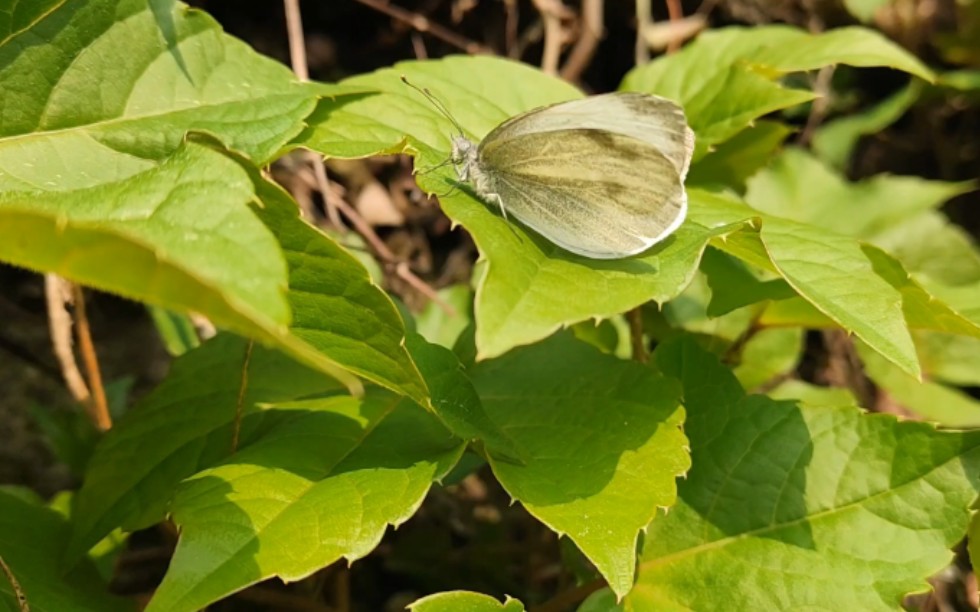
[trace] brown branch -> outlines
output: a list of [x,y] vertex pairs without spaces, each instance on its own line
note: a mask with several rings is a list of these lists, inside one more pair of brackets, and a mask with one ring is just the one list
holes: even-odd
[[650,56],[648,44],[646,40],[646,32],[653,25],[652,14],[651,0],[636,0],[635,6],[636,14],[636,27],[635,56],[634,61],[637,66],[645,64],[650,60]]
[[507,56],[516,59],[515,53],[518,34],[518,24],[519,12],[517,0],[503,0],[505,12],[505,49]]
[[[671,22],[677,22],[684,19],[682,7],[679,0],[666,0],[669,18]],[[680,38],[672,38],[668,44],[667,53],[672,53],[676,51],[680,48],[681,40]]]
[[582,31],[560,72],[560,76],[564,79],[571,82],[578,81],[582,73],[586,69],[594,55],[599,42],[603,34],[604,26],[603,20],[604,6],[604,0],[583,0],[581,12],[582,16]]
[[88,405],[90,416],[98,429],[105,432],[112,427],[112,421],[109,412],[99,365],[86,312],[84,295],[81,286],[73,283],[75,314],[75,326],[77,342],[83,365],[85,369],[92,394],[91,400]]
[[11,585],[18,603],[19,609],[22,612],[30,612],[30,607],[26,595],[22,589],[13,572],[2,557],[0,555],[0,568],[3,572]]
[[72,319],[64,306],[72,300],[70,283],[58,275],[45,274],[45,295],[53,352],[60,366],[62,378],[73,398],[84,406],[88,406],[91,400],[91,394],[76,361],[73,349]]
[[[309,73],[299,0],[284,0],[284,8],[287,26],[291,63],[294,73],[300,81],[309,81]],[[329,183],[322,157],[307,151],[305,156],[308,162],[312,165],[317,185],[323,199],[327,217],[332,225],[339,231],[346,231],[329,194]]]
[[646,347],[643,341],[643,331],[642,308],[639,306],[627,312],[626,316],[629,324],[632,353],[632,359],[641,363],[648,363],[649,359],[649,355]]
[[305,45],[305,39],[302,26],[301,12],[299,6],[299,0],[284,0],[284,6],[288,36],[291,65],[296,76],[302,81],[309,81],[309,76]]
[[359,2],[394,19],[407,24],[420,32],[428,34],[462,50],[469,54],[493,54],[492,50],[476,42],[459,35],[451,30],[433,22],[423,15],[415,13],[391,4],[386,0],[356,0]]
[[561,23],[562,9],[566,9],[560,0],[533,0],[534,5],[540,13],[544,26],[544,45],[541,66],[543,72],[557,76],[562,44],[562,27]]
[[810,111],[804,128],[797,142],[799,146],[807,146],[815,131],[823,121],[830,109],[831,95],[831,84],[835,66],[825,66],[818,71],[814,85],[814,90],[819,96],[812,102]]

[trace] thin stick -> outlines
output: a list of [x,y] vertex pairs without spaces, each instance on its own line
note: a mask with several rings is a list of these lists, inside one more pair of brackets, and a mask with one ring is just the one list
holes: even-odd
[[578,80],[591,61],[603,33],[604,26],[603,22],[604,6],[603,0],[583,0],[581,12],[582,16],[582,31],[565,64],[560,72],[560,76],[567,81],[573,82]]
[[560,17],[554,5],[555,1],[560,2],[560,0],[533,0],[534,5],[540,12],[544,26],[544,45],[541,68],[545,73],[553,75],[558,74],[558,66],[560,58],[562,39],[562,30]]
[[302,26],[301,12],[299,6],[298,0],[284,0],[284,5],[290,53],[291,63],[294,72],[301,81],[309,81],[308,65],[305,48],[305,39]]
[[[684,17],[682,7],[679,0],[666,0],[667,8],[670,21],[675,22],[682,20]],[[681,40],[678,36],[670,39],[667,49],[668,54],[673,53],[680,48]]]
[[[305,48],[305,37],[303,31],[301,13],[298,0],[284,0],[284,6],[289,44],[291,64],[294,72],[300,81],[309,81],[308,63]],[[306,160],[312,165],[317,185],[323,199],[326,213],[331,225],[341,232],[347,231],[342,222],[330,196],[329,181],[322,157],[308,150],[305,154]]]
[[402,263],[377,235],[370,226],[346,201],[340,199],[336,203],[339,210],[352,224],[357,232],[364,238],[376,256],[385,261],[387,269],[391,270],[393,265],[397,274],[407,281],[451,316],[455,314],[455,309],[438,295],[436,291],[415,275],[406,265],[403,271],[399,272],[396,265]]
[[798,140],[799,146],[807,146],[813,135],[829,111],[831,99],[830,94],[832,79],[835,70],[835,66],[825,66],[818,71],[814,85],[814,90],[819,96],[812,102],[810,111],[804,128]]
[[637,307],[627,312],[627,319],[629,324],[632,353],[632,359],[641,363],[648,363],[649,359],[649,355],[643,341],[643,324],[641,307]]
[[517,0],[503,0],[505,11],[505,49],[507,56],[516,59],[515,55],[518,32],[518,7]]
[[60,367],[62,377],[73,398],[80,404],[87,407],[91,400],[91,394],[76,361],[73,346],[72,321],[65,307],[66,303],[70,303],[72,293],[70,283],[56,274],[45,274],[45,288],[46,304],[53,350]]
[[418,32],[412,32],[411,36],[411,40],[416,59],[421,60],[428,59],[428,55],[423,38]]
[[649,48],[646,39],[646,31],[653,25],[652,14],[651,0],[636,0],[636,25],[637,31],[635,45],[635,63],[637,66],[642,65],[648,62],[650,58]]
[[19,608],[21,612],[30,612],[30,607],[26,595],[22,589],[13,572],[2,557],[0,555],[0,567],[11,585],[18,603]]
[[429,34],[470,54],[493,54],[492,50],[476,42],[459,35],[451,30],[433,22],[423,15],[409,11],[391,4],[386,0],[356,0],[359,2],[377,11],[385,14],[392,18],[407,24],[420,32]]
[[89,405],[90,414],[95,424],[100,431],[107,431],[112,425],[97,357],[91,335],[91,331],[87,317],[84,297],[81,285],[73,284],[75,315],[75,327],[79,351],[84,365],[92,395],[92,400]]

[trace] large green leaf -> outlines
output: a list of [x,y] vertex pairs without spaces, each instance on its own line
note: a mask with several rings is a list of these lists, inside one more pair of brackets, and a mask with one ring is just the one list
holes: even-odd
[[[866,415],[854,407],[810,406],[794,401],[775,401],[763,396],[742,396],[736,380],[715,358],[687,339],[660,346],[656,357],[661,369],[683,381],[688,418],[684,428],[691,440],[692,470],[678,485],[679,502],[667,514],[650,523],[641,559],[638,582],[623,605],[632,610],[741,610],[749,609],[900,610],[904,594],[927,588],[926,578],[952,560],[950,548],[964,535],[970,516],[970,505],[980,487],[980,432],[942,433],[927,424],[899,421],[888,415]],[[590,609],[611,609],[615,606],[609,595],[597,595]],[[705,575],[711,577],[712,589],[704,588]]]
[[226,334],[218,336],[174,361],[167,379],[115,424],[99,444],[89,463],[84,482],[75,499],[70,557],[77,558],[117,526],[132,530],[152,525],[163,518],[176,486],[180,481],[226,457],[232,452],[232,423],[238,410],[247,415],[260,404],[283,401],[339,390],[337,383],[319,372],[302,367],[277,352],[256,346],[249,352],[248,341]]
[[[337,93],[344,88],[297,83],[288,70],[226,35],[208,15],[165,0],[101,0],[55,4],[45,13],[17,13],[10,17],[22,27],[0,43],[0,102],[6,110],[0,123],[0,259],[37,270],[55,272],[79,282],[173,310],[200,312],[221,326],[276,345],[343,381],[355,392],[362,387],[350,371],[426,403],[426,387],[403,346],[404,329],[389,299],[370,282],[361,266],[340,248],[281,209],[295,204],[265,181],[251,163],[227,152],[216,140],[260,162],[266,162],[302,129],[319,96]],[[284,261],[281,246],[304,262]],[[189,129],[210,134],[187,136]]]
[[93,187],[56,191],[0,191],[0,259],[34,269],[55,272],[87,285],[172,308],[206,313],[219,323],[243,331],[256,326],[270,328],[288,325],[291,316],[284,296],[288,272],[274,237],[247,206],[257,196],[248,174],[231,159],[203,144],[188,141],[172,156],[125,180],[106,182]]
[[569,537],[596,566],[619,596],[627,593],[633,581],[637,535],[653,519],[657,508],[673,505],[677,478],[689,468],[685,437],[679,428],[684,420],[675,385],[637,363],[620,360],[562,333],[551,339],[477,365],[471,375],[490,418],[522,449],[523,466],[490,458],[492,470],[508,493],[553,530]]
[[478,140],[506,118],[538,106],[582,96],[572,86],[520,64],[489,57],[455,57],[433,62],[409,62],[344,82],[352,87],[376,90],[381,94],[326,102],[309,120],[313,128],[297,141],[327,155],[345,157],[403,150],[416,155],[420,186],[438,195],[446,215],[472,232],[485,262],[477,283],[475,313],[479,356],[496,357],[511,348],[544,338],[559,328],[591,318],[601,318],[620,313],[652,299],[663,301],[677,294],[690,279],[707,239],[728,230],[709,230],[689,222],[673,236],[642,255],[619,260],[593,260],[568,253],[515,222],[507,220],[465,189],[454,189],[457,181],[451,168],[433,169],[448,158],[453,125],[429,101],[399,80],[403,74],[420,87],[427,87],[446,104],[469,137]]
[[980,402],[961,391],[938,382],[926,380],[922,381],[913,378],[869,349],[862,342],[857,345],[864,370],[869,378],[879,387],[880,391],[886,393],[903,407],[907,408],[924,419],[946,427],[967,428],[980,428]]
[[746,128],[763,115],[811,100],[816,95],[806,90],[787,89],[775,82],[775,78],[788,73],[812,70],[838,63],[860,66],[888,66],[931,80],[933,74],[918,60],[874,31],[862,28],[840,28],[821,34],[812,34],[786,25],[746,28],[726,28],[707,32],[680,51],[634,69],[624,78],[623,89],[653,93],[675,100],[682,105],[697,136],[697,157]]
[[465,591],[454,591],[433,594],[418,600],[409,605],[408,609],[412,612],[523,612],[525,608],[520,601],[507,597],[503,604],[494,598],[484,594]]
[[759,213],[728,197],[715,194],[706,194],[702,197],[692,197],[691,219],[707,224],[733,223],[754,219],[762,223],[759,231],[744,230],[713,242],[714,246],[760,269],[776,272],[802,297],[837,324],[863,339],[876,350],[914,376],[919,376],[920,369],[903,310],[903,292],[881,276],[875,266],[877,262],[855,240],[808,225]]
[[5,108],[0,124],[0,190],[72,190],[120,180],[145,171],[178,147],[188,130],[206,131],[259,162],[268,161],[288,140],[303,128],[303,118],[314,109],[317,94],[338,91],[332,87],[299,83],[287,68],[254,52],[246,44],[224,34],[216,22],[206,14],[170,0],[93,0],[52,3],[48,11],[16,15],[17,28],[0,40],[0,107]]
[[814,150],[822,159],[835,168],[845,168],[861,136],[877,134],[896,121],[918,100],[923,88],[921,81],[914,81],[907,86],[863,112],[850,114],[828,122],[814,133],[812,144]]
[[[362,265],[330,239],[299,219],[296,204],[280,189],[267,181],[245,159],[234,160],[202,143],[188,142],[162,164],[127,180],[74,191],[54,192],[7,192],[0,195],[0,259],[41,270],[57,272],[79,282],[169,308],[204,313],[217,324],[280,347],[358,390],[361,384],[347,372],[353,372],[426,403],[426,387],[403,345],[404,326],[389,298],[372,283]],[[250,209],[249,201],[261,204]]]
[[275,576],[285,581],[297,581],[341,558],[352,561],[367,554],[378,544],[389,524],[397,526],[413,515],[434,480],[442,478],[457,462],[465,446],[417,404],[389,393],[371,391],[362,399],[343,396],[279,404],[261,415],[264,430],[246,447],[221,464],[197,474],[182,484],[170,510],[182,533],[168,571],[146,611],[191,612],[248,585]]
[[254,211],[278,239],[289,269],[289,291],[286,295],[294,318],[288,330],[281,330],[270,341],[295,356],[337,377],[335,364],[395,391],[407,395],[422,405],[428,406],[429,398],[425,383],[404,345],[405,331],[403,322],[391,299],[371,279],[366,269],[348,252],[327,236],[300,219],[297,205],[285,191],[261,177],[255,169],[250,168],[262,206]]
[[810,154],[799,149],[791,148],[786,150],[765,169],[749,179],[745,199],[752,207],[775,216],[815,225],[841,234],[874,241],[875,237],[904,222],[939,207],[945,201],[976,188],[973,182],[954,183],[909,177],[881,175],[853,184]]
[[[41,505],[6,491],[0,490],[0,556],[18,582],[31,610],[37,612],[62,612],[68,610],[82,612],[113,612],[133,609],[132,605],[124,599],[109,594],[107,583],[101,579],[91,560],[86,559],[66,573],[61,563],[69,533],[69,523],[58,513]],[[0,582],[0,609],[14,611],[22,609],[18,604],[13,589],[5,576]]]
[[483,407],[476,391],[455,354],[445,347],[430,343],[419,335],[410,333],[405,340],[416,363],[423,374],[430,390],[434,412],[451,432],[461,439],[480,441],[489,450],[511,460],[521,461],[520,452],[513,441],[490,419]]
[[720,185],[743,191],[746,180],[764,167],[783,142],[795,130],[787,125],[774,121],[761,120],[719,145],[709,154],[693,165],[687,179],[688,185]]

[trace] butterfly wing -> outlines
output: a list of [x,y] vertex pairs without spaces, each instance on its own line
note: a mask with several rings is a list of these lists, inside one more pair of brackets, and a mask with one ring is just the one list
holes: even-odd
[[686,177],[694,147],[694,134],[688,126],[682,108],[670,100],[656,96],[632,92],[617,92],[541,107],[511,118],[498,126],[485,137],[480,146],[504,142],[530,134],[575,129],[590,129],[611,132],[631,137],[651,145],[672,163],[682,181]]
[[541,131],[521,125],[523,115],[497,138],[484,140],[480,146],[479,163],[487,178],[486,192],[498,194],[506,211],[534,230],[567,250],[592,258],[618,258],[641,252],[667,236],[684,220],[687,202],[677,164],[646,141],[603,129],[558,129]]

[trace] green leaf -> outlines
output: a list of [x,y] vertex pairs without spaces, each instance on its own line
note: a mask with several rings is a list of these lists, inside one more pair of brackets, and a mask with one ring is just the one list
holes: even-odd
[[752,325],[760,308],[756,306],[734,310],[719,316],[714,316],[707,310],[712,297],[712,291],[704,274],[699,274],[681,294],[663,306],[662,311],[664,318],[673,330],[683,330],[706,335],[722,340],[726,347],[730,346],[746,333]]
[[821,231],[809,226],[771,217],[766,219],[760,232],[760,237],[782,276],[802,296],[845,329],[851,331],[908,373],[919,377],[920,368],[902,308],[903,295],[875,272],[874,264],[856,242],[850,239]]
[[894,0],[843,0],[844,5],[850,13],[863,22],[868,22],[872,20],[876,12],[880,9],[891,4]]
[[[280,353],[255,346],[249,351],[248,341],[229,335],[220,335],[174,361],[168,378],[114,425],[102,440],[89,463],[84,483],[75,500],[70,557],[77,558],[118,525],[130,531],[152,525],[163,518],[175,487],[180,481],[228,456],[232,446],[232,423],[238,410],[248,414],[259,404],[288,400],[339,389],[337,383],[320,372],[300,366]],[[241,396],[243,381],[248,386]]]
[[949,384],[964,386],[980,386],[980,340],[968,337],[926,332],[920,332],[913,334],[923,371],[927,376]]
[[344,396],[297,401],[266,410],[262,417],[265,432],[222,464],[195,475],[181,484],[172,506],[173,520],[180,526],[181,536],[166,576],[147,607],[147,612],[197,610],[235,591],[273,576],[288,582],[302,579],[342,557],[350,561],[363,557],[378,544],[389,524],[397,526],[413,515],[434,480],[442,478],[458,460],[465,447],[417,404],[385,392],[370,392],[362,399]]
[[75,190],[121,180],[144,172],[177,149],[190,129],[208,133],[260,163],[268,162],[303,126],[303,118],[313,110],[317,95],[342,91],[336,87],[299,83],[286,67],[254,52],[244,43],[226,35],[209,15],[169,0],[92,0],[54,3],[47,12],[15,17],[18,28],[0,42],[0,104],[5,110],[0,126],[0,190]]
[[[67,572],[61,564],[70,530],[67,520],[57,512],[4,490],[0,490],[0,556],[18,581],[32,612],[61,612],[67,610],[83,612],[108,612],[134,609],[130,602],[110,594],[107,583],[102,580],[91,560],[85,559]],[[0,582],[0,608],[13,611],[20,609],[9,581],[4,577]]]
[[617,595],[624,595],[632,586],[638,533],[653,519],[657,507],[669,507],[674,502],[675,478],[685,472],[690,464],[682,431],[683,411],[678,405],[678,387],[638,363],[625,361],[604,354],[566,333],[476,366],[471,375],[489,416],[516,442],[526,460],[523,466],[490,458],[491,467],[504,488],[533,515],[560,534],[567,535],[603,574]]
[[526,608],[518,601],[507,596],[503,605],[495,598],[483,594],[465,591],[455,591],[434,594],[415,601],[407,607],[413,612],[523,612]]
[[253,179],[263,206],[254,211],[279,240],[289,271],[289,290],[287,297],[294,318],[287,333],[280,333],[267,340],[308,364],[319,368],[351,386],[343,376],[338,376],[337,365],[426,405],[429,401],[425,383],[404,345],[405,329],[400,315],[388,295],[372,282],[366,269],[353,256],[324,234],[300,219],[297,205],[282,188],[265,180],[252,167]]
[[759,120],[753,125],[736,134],[730,139],[718,145],[715,149],[692,166],[686,182],[689,185],[723,185],[729,188],[743,190],[747,180],[767,164],[769,160],[787,137],[793,132],[793,128],[774,121]]
[[[695,462],[686,479],[678,482],[678,504],[650,525],[641,559],[638,582],[624,603],[630,609],[660,610],[803,609],[848,610],[899,610],[904,593],[927,588],[926,578],[953,559],[949,548],[964,535],[970,516],[969,506],[980,487],[980,432],[941,433],[924,423],[900,422],[887,415],[867,415],[852,407],[810,406],[791,401],[775,401],[763,396],[741,397],[737,382],[719,362],[687,338],[658,347],[657,362],[663,371],[682,380],[689,415],[685,425]],[[704,588],[703,576],[712,576],[712,589]]]
[[800,380],[788,379],[765,394],[775,400],[798,400],[805,404],[826,407],[853,407],[859,403],[850,390],[839,387],[824,387],[811,384]]
[[816,96],[812,92],[785,88],[773,81],[786,73],[812,70],[838,63],[864,67],[889,66],[932,81],[933,75],[920,61],[874,31],[862,28],[841,28],[815,35],[786,25],[748,28],[725,28],[706,32],[681,50],[634,69],[625,78],[621,89],[653,93],[675,100],[683,106],[689,121],[697,136],[696,159],[701,157],[713,146],[732,138],[763,115],[811,100]]
[[873,135],[879,133],[903,116],[908,109],[919,99],[923,89],[920,81],[912,81],[910,84],[870,108],[859,113],[850,114],[826,123],[814,133],[812,144],[815,153],[831,166],[840,169],[845,168],[861,136]]
[[[478,140],[504,119],[540,105],[582,96],[568,84],[512,61],[486,57],[454,57],[438,61],[405,63],[346,81],[347,85],[382,92],[377,96],[352,97],[324,104],[310,120],[312,128],[299,142],[329,156],[350,156],[399,151],[416,154],[416,167],[433,169],[418,177],[420,184],[427,192],[445,194],[440,200],[445,213],[472,233],[485,261],[477,280],[475,309],[477,350],[482,359],[499,355],[514,347],[543,339],[559,328],[592,318],[604,318],[626,311],[651,299],[664,301],[680,292],[690,279],[707,239],[732,228],[705,229],[689,222],[664,242],[640,256],[618,260],[594,260],[570,254],[516,223],[503,219],[499,213],[461,188],[450,194],[457,181],[451,168],[433,168],[449,157],[452,126],[431,103],[399,80],[402,73],[420,87],[427,87],[446,104],[469,137]],[[567,299],[573,292],[578,299]]]
[[487,449],[513,461],[521,461],[520,451],[515,444],[488,416],[472,383],[464,371],[458,359],[450,349],[428,342],[418,334],[409,334],[405,341],[416,363],[423,374],[431,392],[432,404],[436,414],[453,434],[464,440],[478,440],[484,443]]
[[745,199],[753,208],[776,216],[814,225],[845,235],[873,241],[877,235],[918,215],[936,208],[954,196],[971,191],[977,187],[973,182],[949,183],[918,178],[881,175],[856,183],[849,183],[839,174],[808,153],[798,149],[786,149],[770,166],[750,179]]
[[284,293],[287,281],[286,266],[273,235],[255,217],[246,204],[256,197],[247,173],[228,157],[202,144],[187,142],[171,157],[131,178],[87,188],[45,192],[8,191],[0,193],[0,259],[37,270],[53,272],[84,284],[176,310],[191,310],[208,314],[219,324],[247,330],[256,324],[271,328],[288,324],[290,316]]
[[980,90],[980,70],[961,69],[949,71],[942,73],[937,80],[939,85],[947,87],[964,92],[975,92]]
[[717,317],[747,305],[763,301],[787,299],[798,295],[782,278],[762,278],[741,261],[716,249],[710,248],[705,251],[701,264],[701,270],[705,275],[711,290],[711,300],[706,311],[709,316]]
[[468,325],[472,323],[472,311],[473,295],[471,290],[468,286],[460,284],[441,289],[437,292],[439,296],[443,300],[455,310],[454,314],[447,314],[441,306],[433,301],[429,302],[419,314],[415,316],[416,331],[431,342],[451,349]]
[[929,211],[907,219],[875,236],[873,242],[898,258],[910,271],[927,276],[939,282],[954,286],[958,286],[980,281],[980,253],[972,237],[962,227],[952,223],[941,212]]
[[866,373],[880,389],[887,393],[893,400],[929,421],[948,427],[963,428],[980,428],[980,402],[960,390],[932,381],[918,381],[871,351],[860,342],[857,346]]
[[171,356],[176,357],[199,346],[201,342],[194,324],[190,316],[173,312],[166,309],[150,305],[147,310],[167,351]]
[[980,339],[980,325],[959,313],[928,292],[907,273],[899,262],[883,251],[871,245],[864,245],[863,249],[874,267],[875,272],[901,293],[903,311],[910,328],[973,336]]
[[815,227],[757,213],[730,198],[713,194],[698,198],[692,197],[691,220],[707,224],[734,223],[761,217],[761,229],[757,232],[744,229],[722,239],[715,239],[713,245],[760,269],[776,271],[802,297],[843,328],[854,333],[909,373],[917,376],[921,373],[902,308],[904,295],[875,272],[874,263],[856,241]]
[[738,363],[733,372],[745,389],[752,390],[789,374],[796,369],[804,349],[804,331],[798,328],[773,328],[763,329],[752,335],[742,348]]

